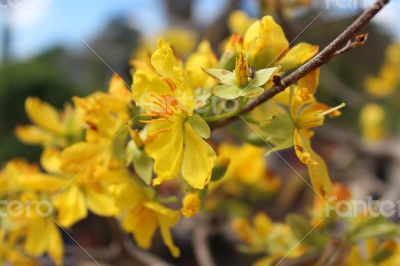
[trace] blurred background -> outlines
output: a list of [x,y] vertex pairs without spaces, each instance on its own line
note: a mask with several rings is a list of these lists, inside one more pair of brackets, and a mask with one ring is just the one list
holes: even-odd
[[[342,31],[371,1],[302,1],[311,3],[298,8],[283,10],[276,8],[286,0],[122,0],[115,1],[103,0],[90,1],[31,0],[0,0],[0,164],[15,157],[22,157],[38,162],[39,148],[22,145],[14,136],[14,128],[19,124],[28,123],[24,108],[24,101],[30,95],[34,95],[60,108],[74,95],[84,96],[96,90],[107,90],[108,82],[114,71],[123,76],[127,83],[131,82],[129,61],[142,43],[154,43],[158,36],[163,36],[181,52],[182,57],[194,50],[201,39],[209,39],[216,51],[220,51],[219,43],[230,35],[228,15],[235,10],[243,10],[252,17],[258,18],[266,14],[272,14],[285,30],[288,39],[295,44],[303,41],[324,46]],[[329,122],[327,127],[321,130],[316,145],[323,142],[325,148],[321,151],[333,167],[336,176],[344,178],[342,173],[351,166],[353,179],[365,177],[366,173],[360,170],[373,159],[374,170],[368,172],[372,179],[365,186],[379,187],[387,178],[388,161],[384,154],[365,155],[366,151],[356,146],[354,138],[360,135],[359,118],[361,107],[374,99],[365,92],[365,81],[368,76],[377,75],[385,58],[385,50],[389,44],[400,40],[400,0],[394,0],[364,31],[370,33],[367,44],[333,61],[322,69],[321,84],[318,94],[319,101],[334,105],[345,101],[348,105],[343,116]],[[387,105],[383,104],[388,116],[386,123],[394,130],[398,130],[400,101],[398,97]],[[86,245],[105,240],[100,236],[86,236],[82,234],[79,239]],[[361,156],[368,158],[360,165],[352,159]],[[93,222],[93,230],[102,231],[101,226]],[[218,247],[218,238],[215,243]]]

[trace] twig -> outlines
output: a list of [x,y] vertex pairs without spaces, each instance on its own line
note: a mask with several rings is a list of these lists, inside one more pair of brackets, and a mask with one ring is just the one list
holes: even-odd
[[208,240],[209,232],[206,226],[204,225],[198,224],[194,227],[193,232],[193,247],[195,255],[197,261],[199,266],[214,266],[216,265],[214,261],[208,244]]
[[107,220],[108,224],[113,241],[114,241],[120,245],[122,255],[127,255],[131,257],[136,263],[141,263],[145,265],[152,266],[170,266],[172,265],[166,262],[154,255],[148,252],[138,249],[131,241],[128,237],[125,232],[123,232],[118,223],[115,219],[111,218]]
[[365,44],[368,38],[368,34],[366,33],[367,34],[363,34],[356,36],[355,40],[349,40],[347,44],[341,49],[335,52],[334,55],[334,56],[338,56],[345,53],[349,52],[349,51]]
[[[211,127],[215,129],[226,125],[235,120],[240,116],[251,111],[256,107],[272,98],[279,93],[283,91],[288,87],[314,70],[327,63],[334,57],[336,52],[344,48],[349,41],[378,13],[391,1],[389,0],[377,0],[372,6],[367,9],[346,29],[334,40],[319,53],[309,61],[287,76],[281,80],[281,84],[273,86],[272,88],[266,91],[257,98],[248,104],[240,111],[238,115],[216,122],[210,124]],[[352,50],[350,49],[346,51]]]

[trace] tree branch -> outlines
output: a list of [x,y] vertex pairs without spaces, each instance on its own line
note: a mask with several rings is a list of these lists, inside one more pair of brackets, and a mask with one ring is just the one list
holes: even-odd
[[[239,113],[239,114],[230,118],[218,121],[219,122],[210,123],[211,128],[215,129],[224,126],[237,119],[242,115],[248,113],[258,106],[272,98],[279,93],[285,90],[289,86],[293,84],[314,70],[329,62],[335,56],[351,50],[352,49],[347,49],[343,50],[356,34],[378,13],[391,1],[389,0],[378,0],[367,9],[346,29],[334,40],[319,53],[306,63],[281,80],[280,84],[275,85],[270,89],[266,91],[257,98],[246,105]],[[336,53],[341,50],[343,52]]]
[[193,237],[193,247],[195,255],[197,261],[199,266],[212,266],[216,265],[213,259],[210,248],[208,243],[208,239],[209,231],[206,225],[198,224],[194,226]]

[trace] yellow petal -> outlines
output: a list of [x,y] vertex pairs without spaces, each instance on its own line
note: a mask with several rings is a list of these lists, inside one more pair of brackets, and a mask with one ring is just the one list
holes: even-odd
[[314,56],[314,55],[318,53],[319,47],[315,45],[313,45],[306,43],[299,43],[288,51],[285,55],[279,62],[278,64],[281,65],[282,69],[280,70],[285,71],[290,70],[298,67],[302,65]]
[[222,144],[219,148],[219,155],[229,158],[230,162],[228,166],[228,169],[225,175],[225,178],[233,178],[237,180],[246,184],[255,184],[263,178],[265,174],[265,165],[264,158],[265,150],[248,144],[239,147],[227,144]]
[[306,87],[296,87],[296,86],[292,89],[294,89],[294,94],[290,99],[290,114],[293,118],[297,117],[299,112],[301,108],[312,102],[314,99],[312,94],[308,88]]
[[180,255],[180,250],[174,243],[170,231],[171,227],[175,225],[175,223],[171,223],[171,221],[168,221],[162,217],[159,219],[159,223],[162,237],[164,243],[169,249],[173,257],[179,257]]
[[204,41],[199,44],[198,50],[189,57],[186,62],[186,68],[191,78],[192,84],[194,88],[206,88],[208,84],[214,84],[213,80],[202,70],[205,69],[210,69],[216,67],[217,63],[218,63],[215,55],[211,47],[211,45],[208,41]]
[[69,187],[55,195],[53,199],[53,206],[57,209],[58,213],[58,221],[61,226],[65,227],[69,227],[87,216],[87,210],[83,193],[80,190],[76,185],[71,184]]
[[150,248],[152,239],[155,232],[157,228],[157,220],[156,216],[152,210],[147,209],[144,205],[140,204],[140,205],[136,207],[127,213],[123,220],[122,225],[125,230],[132,233],[136,242],[141,248],[146,249]]
[[332,184],[327,167],[324,160],[316,153],[314,151],[311,146],[311,142],[309,138],[304,130],[296,130],[295,134],[299,140],[299,142],[302,148],[308,155],[309,159],[302,160],[303,162],[307,162],[307,166],[312,185],[315,190],[319,195],[323,197],[327,197],[330,195],[332,188]]
[[135,72],[133,79],[134,79],[132,88],[133,90],[133,97],[137,105],[144,107],[147,112],[151,111],[154,107],[153,103],[155,99],[155,97],[159,97],[163,95],[167,95],[171,92],[166,82],[164,81],[157,75],[153,71],[145,70],[139,70]]
[[182,27],[173,27],[164,32],[162,36],[166,41],[170,43],[174,50],[178,55],[186,56],[191,52],[192,52],[194,48],[197,43],[197,33],[194,31],[186,29]]
[[57,134],[64,134],[64,129],[63,125],[60,120],[58,112],[50,105],[46,103],[35,97],[29,97],[25,102],[25,107],[27,114],[33,123],[41,127]]
[[195,192],[191,193],[187,193],[184,198],[183,201],[183,205],[181,211],[183,215],[187,218],[190,218],[197,214],[200,208],[201,202],[199,195]]
[[180,79],[178,69],[182,66],[175,56],[172,49],[168,43],[161,39],[158,39],[158,48],[153,54],[151,58],[151,62],[156,71],[162,75],[170,78],[175,82]]
[[386,116],[385,111],[380,105],[371,103],[365,105],[361,110],[360,117],[359,119],[362,131],[362,134],[365,139],[372,142],[377,141],[381,139],[385,136],[385,118]]
[[248,84],[249,78],[249,71],[247,59],[245,57],[241,51],[236,59],[235,72],[235,79],[236,85],[240,87],[244,87]]
[[69,179],[65,179],[58,176],[54,176],[40,173],[35,173],[31,175],[30,174],[29,178],[26,178],[21,181],[24,188],[52,193],[56,192],[62,189],[69,184]]
[[46,228],[48,236],[48,244],[47,251],[49,255],[50,256],[57,266],[61,266],[63,263],[64,246],[61,234],[57,227],[52,221],[48,221],[48,225]]
[[47,229],[44,222],[44,219],[36,219],[29,224],[29,230],[27,231],[27,235],[24,246],[25,251],[29,254],[33,256],[39,256],[43,254],[46,250],[47,248],[47,241],[46,237]]
[[[183,121],[181,120],[172,125],[167,122],[157,123],[150,125],[149,130],[150,140],[146,144],[145,150],[149,156],[154,159],[154,171],[157,175],[157,178],[153,180],[153,184],[156,185],[160,184],[164,181],[175,178],[179,175],[179,171],[181,167],[183,151]],[[155,133],[163,130],[167,130],[160,133]],[[150,135],[155,134],[154,137]]]
[[330,109],[327,105],[321,103],[315,102],[308,105],[302,109],[295,119],[295,123],[298,128],[303,129],[307,129],[317,127],[323,125],[324,121],[325,121],[325,117],[322,113]]
[[101,147],[95,144],[91,144],[84,142],[80,142],[72,145],[63,150],[61,154],[61,168],[65,173],[76,174],[85,169],[89,165],[94,163],[93,160],[99,153]]
[[231,32],[240,34],[242,36],[246,33],[247,29],[254,23],[254,19],[253,19],[247,15],[248,14],[240,10],[235,10],[237,11],[232,12],[229,17],[228,20],[228,24]]
[[315,94],[319,84],[320,71],[319,67],[318,69],[314,70],[298,81],[298,87],[301,88],[306,88],[309,90],[311,94]]
[[128,103],[131,97],[131,93],[123,79],[118,75],[114,74],[110,82],[109,89],[109,91],[110,95],[114,96],[119,99]]
[[146,202],[146,207],[154,211],[155,211],[157,218],[164,244],[168,247],[171,253],[175,257],[179,257],[180,253],[180,249],[174,245],[170,230],[174,226],[175,226],[179,219],[179,212],[170,209],[165,207],[157,202]]
[[265,16],[259,21],[254,22],[249,28],[246,33],[244,37],[244,46],[246,51],[250,52],[249,60],[251,65],[257,69],[260,69],[270,67],[274,65],[280,57],[284,55],[286,50],[289,48],[289,44],[282,29],[274,20],[271,16]]
[[304,147],[304,143],[300,134],[298,130],[296,130],[294,134],[294,145],[295,151],[297,156],[301,162],[307,165],[310,164],[317,164],[311,157],[311,155],[308,150]]
[[185,122],[184,127],[185,134],[184,135],[184,142],[185,146],[184,151],[182,165],[182,175],[185,180],[193,187],[199,189],[203,189],[208,183],[210,181],[212,169],[213,168],[216,157],[215,151],[211,148],[209,144],[200,137],[191,126],[189,123]]
[[246,219],[242,218],[237,218],[233,220],[232,225],[234,232],[239,235],[240,239],[245,243],[247,244],[251,244],[253,238],[252,235],[252,231],[248,221]]
[[253,223],[254,223],[254,227],[258,236],[262,237],[260,238],[268,237],[268,236],[273,229],[273,223],[271,219],[266,215],[262,213],[258,213],[254,218]]
[[50,144],[53,140],[54,139],[53,135],[49,132],[42,129],[36,126],[20,126],[16,127],[16,135],[19,140],[27,144],[34,145],[45,145]]
[[41,164],[44,169],[49,173],[57,174],[61,173],[61,161],[60,154],[61,154],[60,150],[55,148],[50,147],[46,147],[41,156]]
[[103,193],[96,191],[90,187],[88,187],[85,191],[85,197],[87,206],[89,210],[98,215],[107,217],[112,216],[117,214],[117,209],[111,196],[103,192]]
[[109,193],[113,196],[115,203],[115,204],[121,211],[133,208],[144,198],[142,190],[135,183],[128,181],[126,181],[126,182],[122,184],[118,184],[110,185],[108,188]]

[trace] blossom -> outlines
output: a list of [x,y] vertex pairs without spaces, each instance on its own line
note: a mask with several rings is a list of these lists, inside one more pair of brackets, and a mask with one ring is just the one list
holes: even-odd
[[264,90],[263,86],[272,78],[274,74],[278,72],[279,67],[275,67],[262,69],[253,73],[250,71],[253,71],[249,65],[247,60],[241,51],[236,59],[236,64],[234,72],[231,72],[225,69],[205,69],[206,73],[215,78],[221,85],[216,86],[213,90],[213,93],[217,96],[224,99],[234,99],[242,96],[253,97],[257,96],[263,92]]
[[361,125],[362,134],[365,140],[371,142],[375,142],[381,140],[385,135],[385,120],[386,114],[384,109],[378,104],[373,103],[369,103],[362,107],[359,119],[360,127]]
[[198,115],[194,113],[194,101],[193,88],[188,73],[184,70],[182,65],[174,55],[170,46],[162,40],[158,41],[158,48],[150,58],[155,71],[139,70],[134,73],[133,96],[137,104],[142,107],[147,113],[141,115],[150,119],[141,121],[149,124],[147,131],[147,137],[145,141],[145,151],[154,161],[154,170],[158,177],[152,181],[154,185],[158,185],[167,180],[175,178],[180,175],[194,188],[203,189],[210,180],[211,172],[216,156],[214,150],[202,139],[210,137],[210,129],[204,120]]
[[105,183],[107,180],[103,174],[111,167],[112,163],[105,154],[96,158],[100,148],[96,145],[82,142],[73,145],[61,151],[53,148],[47,148],[43,153],[41,158],[42,166],[48,173],[39,173],[32,176],[29,181],[26,181],[26,186],[52,194],[52,202],[58,213],[57,219],[59,224],[65,227],[69,227],[87,216],[89,210],[98,215],[105,216],[112,216],[117,212],[111,197],[107,193]]
[[123,127],[127,125],[129,119],[128,110],[128,105],[131,99],[130,92],[122,78],[114,74],[110,82],[108,92],[96,92],[86,98],[74,97],[73,100],[76,108],[80,110],[82,114],[82,121],[86,124],[87,128],[85,133],[87,141],[93,143],[106,143],[113,139]]
[[[1,184],[5,186],[1,192],[1,197],[5,204],[4,208],[9,212],[5,215],[1,216],[0,223],[4,225],[0,231],[1,244],[0,245],[0,260],[5,259],[17,265],[37,265],[33,257],[39,257],[47,253],[56,265],[62,265],[64,249],[62,238],[57,225],[54,220],[50,202],[49,195],[36,188],[29,185],[34,177],[40,174],[39,168],[22,160],[14,160],[7,163],[0,173]],[[26,255],[18,252],[17,245]],[[20,204],[15,205],[16,201]]]
[[316,101],[314,97],[314,89],[311,90],[305,87],[295,87],[290,88],[292,92],[289,101],[289,109],[287,113],[283,108],[279,113],[274,115],[260,124],[262,129],[266,134],[270,133],[267,140],[272,141],[276,146],[270,151],[275,151],[294,146],[297,156],[301,162],[307,165],[308,171],[313,187],[320,196],[325,197],[329,195],[332,186],[330,177],[325,162],[313,149],[311,145],[311,138],[313,133],[310,129],[323,125],[325,120],[326,115],[334,117],[340,115],[339,109],[343,107],[344,104],[331,108],[323,104]]
[[24,143],[35,145],[53,145],[61,147],[64,147],[72,143],[81,139],[83,125],[81,119],[81,114],[78,110],[74,109],[69,105],[66,105],[64,112],[60,113],[52,106],[50,104],[46,103],[35,97],[28,97],[25,102],[25,108],[28,116],[33,123],[33,125],[16,126],[16,136]]
[[[122,226],[126,231],[131,233],[140,247],[146,249],[150,248],[153,237],[158,227],[160,228],[162,238],[165,244],[169,249],[172,255],[176,257],[179,256],[180,252],[179,248],[174,245],[170,230],[179,221],[179,212],[168,208],[164,206],[152,198],[152,193],[141,189],[138,184],[128,178],[123,182],[117,182],[109,186],[109,190],[114,199],[115,203],[118,208],[122,221]],[[127,176],[126,172],[119,172],[119,175]]]
[[183,205],[181,211],[183,215],[187,218],[190,218],[197,214],[200,208],[201,202],[199,195],[195,192],[191,192],[186,194],[183,200]]

